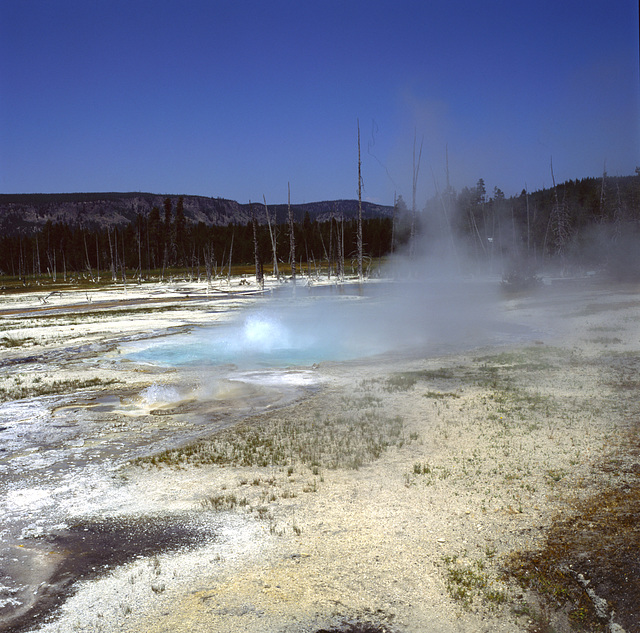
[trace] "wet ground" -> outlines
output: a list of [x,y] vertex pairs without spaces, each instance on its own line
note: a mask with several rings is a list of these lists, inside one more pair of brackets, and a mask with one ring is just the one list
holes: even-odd
[[231,367],[209,368],[204,382],[198,368],[192,367],[179,375],[165,370],[146,370],[150,385],[138,390],[121,389],[115,392],[88,391],[73,394],[31,398],[0,404],[2,447],[0,451],[0,513],[0,631],[25,630],[48,615],[67,597],[75,580],[91,577],[135,557],[192,544],[204,538],[208,528],[183,517],[149,517],[143,501],[132,497],[119,482],[118,469],[128,461],[184,443],[226,427],[255,412],[283,406],[318,388],[313,370],[287,370],[239,371]]
[[[20,606],[9,604],[0,609],[0,631],[11,631],[15,633],[31,630],[37,623],[48,620],[73,591],[74,586],[78,581],[93,579],[137,558],[197,545],[204,539],[211,541],[215,539],[215,528],[201,516],[159,516],[117,517],[80,521],[66,528],[53,530],[36,541],[29,539],[21,551],[17,551],[9,564],[3,569],[6,573],[28,585],[37,587],[32,596],[28,595],[32,591],[18,591],[13,594],[15,600],[23,602]],[[161,591],[163,587],[159,586],[154,590]]]
[[[209,363],[203,371],[202,339],[192,337],[186,361],[161,364],[150,341],[130,343],[132,336],[122,337],[86,346],[12,356],[1,369],[7,371],[72,365],[79,376],[98,367],[107,375],[137,376],[137,385],[28,398],[0,404],[2,447],[0,455],[0,511],[3,517],[0,535],[0,630],[25,630],[49,616],[70,594],[75,579],[91,578],[139,556],[189,546],[206,536],[216,536],[209,526],[187,521],[186,515],[149,517],[144,499],[135,499],[118,482],[118,468],[127,461],[186,443],[230,425],[250,415],[289,404],[321,388],[318,373],[307,363],[304,367],[288,368],[286,356],[269,368],[263,358],[247,367]],[[443,330],[455,326],[456,337],[443,337],[431,351],[459,350],[472,345],[536,338],[536,331],[516,323],[475,319],[457,313],[449,319],[437,318],[432,325]],[[300,340],[279,329],[281,321],[255,320],[230,331],[252,345],[266,342],[266,356],[302,346]],[[335,345],[339,320],[329,311],[316,313],[311,332],[324,336],[311,346],[327,353],[327,339]],[[369,352],[392,348],[399,341],[385,339],[380,324],[373,328],[377,343]],[[345,332],[351,343],[358,343],[363,327],[353,318]],[[345,631],[363,633],[385,630],[366,623],[347,623]],[[178,335],[167,340],[171,347],[180,336],[190,337],[184,326],[179,326]],[[310,310],[293,323],[301,328],[314,312]],[[230,349],[232,356],[240,351],[235,341]],[[162,330],[155,324],[154,337]],[[379,315],[375,308],[368,316]],[[356,298],[348,293],[347,302]],[[310,360],[297,356],[294,361]]]

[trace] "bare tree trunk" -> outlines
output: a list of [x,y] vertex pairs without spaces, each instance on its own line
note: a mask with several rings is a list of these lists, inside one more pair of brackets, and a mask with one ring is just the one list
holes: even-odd
[[[107,229],[108,238],[109,244],[110,256],[111,264],[112,282],[116,282],[116,264],[114,258],[113,249],[111,239],[111,230]],[[117,248],[117,243],[116,246]]]
[[52,280],[55,283],[57,279],[56,262],[56,256],[55,249],[47,249],[47,259],[49,264],[49,268]]
[[328,280],[330,280],[331,276],[333,260],[333,217],[331,217],[330,220],[329,243],[328,266]]
[[391,253],[393,254],[395,251],[396,231],[397,217],[397,213],[398,209],[397,206],[397,201],[396,192],[394,192],[394,202],[392,220],[391,246]]
[[[328,263],[328,280],[331,276],[330,267],[331,264],[330,255],[327,251],[326,247],[320,226],[318,227],[319,234],[324,256]],[[321,275],[322,261],[322,256],[320,259],[320,270],[319,274],[316,268],[316,276]],[[331,247],[331,241],[330,243],[330,249]]]
[[257,223],[253,207],[250,202],[250,206],[252,219],[254,249],[255,275],[257,284],[262,288],[264,288],[264,280],[262,266],[260,259],[258,246],[257,229]]
[[126,293],[126,268],[125,253],[124,234],[124,230],[122,233],[122,274],[123,284],[125,295]]
[[208,287],[210,287],[212,279],[213,257],[213,250],[210,244],[207,244],[204,248],[203,255]]
[[22,237],[20,237],[19,240],[20,249],[19,252],[18,269],[19,275],[19,280],[23,281],[23,285],[24,283],[23,273],[24,271],[24,261],[22,241]]
[[138,279],[138,283],[141,284],[142,282],[142,270],[141,247],[141,243],[142,239],[140,227],[139,225],[137,233],[138,251],[139,260]]
[[279,274],[277,258],[277,250],[276,237],[275,233],[272,229],[272,227],[265,197],[263,193],[263,198],[265,209],[265,213],[267,221],[269,231],[273,254],[273,269],[272,274],[275,275],[279,282]]
[[600,218],[601,222],[605,222],[606,210],[606,201],[605,186],[607,173],[606,172],[606,160],[603,167],[603,172],[601,184],[600,199]]
[[148,277],[151,278],[151,272],[152,264],[150,244],[149,223],[149,218],[147,215],[146,221],[146,225],[147,247],[147,261]]
[[86,259],[86,263],[87,269],[89,273],[90,278],[92,281],[94,280],[93,275],[92,269],[89,257],[87,242],[86,238],[86,234],[83,229],[83,236],[85,251]]
[[36,260],[34,268],[34,272],[36,276],[36,279],[39,279],[41,271],[40,268],[40,259],[39,244],[37,231],[35,235],[36,239]]
[[[565,204],[561,205],[559,203],[553,168],[552,158],[550,164],[555,203],[550,222],[553,221],[555,232],[555,241],[556,251],[562,258],[564,255],[564,249],[569,238],[569,232],[568,219]],[[546,234],[545,241],[546,243]]]
[[[475,218],[474,209],[470,208],[468,213],[469,217],[470,226],[480,245],[484,254],[486,258],[487,255],[487,250],[483,239],[481,235]],[[479,254],[479,250],[475,252]]]
[[233,249],[234,235],[234,231],[232,231],[232,237],[230,247],[229,260],[228,273],[227,282],[228,280],[228,285],[230,285],[231,274],[232,258]]
[[97,280],[99,283],[100,279],[100,267],[99,246],[98,233],[96,230],[96,248],[97,268]]
[[415,241],[417,217],[416,206],[416,196],[421,157],[423,142],[423,138],[422,138],[418,156],[417,165],[416,162],[416,134],[414,131],[413,160],[412,196],[412,212],[410,234],[410,255],[415,256]]
[[344,237],[344,216],[342,213],[341,218],[341,224],[340,247],[340,277],[341,281],[344,281],[345,267],[345,260]]
[[362,181],[361,174],[361,164],[360,141],[359,119],[358,121],[357,131],[358,153],[358,219],[357,232],[358,276],[359,281],[363,281],[363,247],[362,224],[362,211],[361,188]]
[[295,237],[293,215],[291,208],[290,199],[290,183],[288,183],[288,215],[290,238],[290,258],[292,279],[294,286],[296,282],[296,267],[295,244]]
[[443,214],[445,230],[446,230],[451,246],[451,251],[456,263],[457,269],[459,273],[461,269],[459,260],[452,226],[449,218],[448,203],[450,192],[448,162],[448,154],[447,152],[446,165],[447,186],[446,191],[447,198],[445,201],[445,196],[439,191],[439,187],[432,169],[432,173],[436,194],[440,201]]
[[526,184],[525,182],[526,201],[526,205],[527,227],[527,256],[530,257],[530,215],[529,200],[529,196]]

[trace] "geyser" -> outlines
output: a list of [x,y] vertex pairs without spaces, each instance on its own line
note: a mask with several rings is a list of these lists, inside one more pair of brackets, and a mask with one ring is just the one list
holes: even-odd
[[[213,365],[233,364],[242,368],[263,367],[280,367],[292,365],[307,366],[325,360],[343,360],[357,353],[337,337],[330,340],[322,334],[323,328],[321,324],[315,325],[317,318],[307,311],[308,321],[300,320],[300,315],[292,309],[288,318],[276,304],[270,304],[258,312],[252,313],[239,321],[197,328],[186,334],[175,335],[161,340],[155,339],[123,345],[124,356],[134,361],[164,366]],[[305,313],[304,304],[295,309]]]
[[315,295],[316,288],[298,289],[296,294],[261,299],[256,309],[249,308],[234,320],[197,328],[188,333],[124,344],[122,350],[126,358],[138,362],[170,367],[233,365],[241,369],[296,366],[308,366],[327,360],[341,361],[368,357],[389,352],[420,354],[475,347],[514,334],[496,312],[498,285],[495,280],[415,279],[365,284],[357,294],[327,296],[325,292]]

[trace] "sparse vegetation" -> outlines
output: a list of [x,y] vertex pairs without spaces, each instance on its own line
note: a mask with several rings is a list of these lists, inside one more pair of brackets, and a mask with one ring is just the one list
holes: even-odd
[[419,382],[442,380],[450,380],[455,377],[455,373],[453,369],[447,368],[440,368],[442,369],[409,371],[395,374],[386,379],[384,386],[385,391],[390,392],[406,391],[412,388]]
[[[327,512],[336,491],[350,490],[351,519],[374,516],[378,508],[394,516],[378,499],[390,487],[411,513],[427,508],[413,528],[422,538],[441,529],[444,537],[422,559],[431,580],[435,578],[446,591],[460,617],[483,616],[488,630],[497,613],[524,618],[522,630],[557,631],[552,615],[557,612],[577,631],[603,631],[608,623],[597,610],[586,586],[609,603],[607,613],[626,614],[624,601],[640,603],[633,565],[638,559],[638,446],[633,444],[638,387],[638,353],[597,349],[606,359],[540,345],[494,354],[483,354],[446,367],[447,360],[426,360],[385,377],[365,378],[350,391],[332,387],[304,401],[254,417],[203,440],[137,461],[138,466],[203,467],[201,497],[195,498],[201,512],[238,512],[266,522],[259,529],[305,551],[325,539],[352,554],[350,529],[357,540],[359,526],[337,526],[303,510],[312,505],[316,512]],[[117,383],[94,376],[72,379],[56,373],[31,370],[2,376],[0,400],[100,388]],[[161,594],[171,585],[154,561],[147,593]],[[589,474],[595,446],[610,445],[612,453],[595,476]],[[387,533],[419,559],[423,543],[392,530]],[[613,331],[589,343],[604,346],[625,340]],[[30,347],[34,339],[20,335],[3,347]],[[369,537],[379,535],[370,527],[358,551],[374,554]],[[624,428],[631,436],[624,452],[614,450]],[[504,555],[524,533],[520,543],[541,545]],[[363,560],[379,573],[390,552],[400,552],[390,547],[380,565]],[[428,524],[425,518],[433,507],[439,523]],[[364,469],[352,476],[332,470]],[[570,383],[560,381],[569,370],[575,374]],[[136,311],[123,310],[119,317],[133,316]],[[88,318],[102,319],[98,310]],[[156,477],[156,469],[144,474]]]
[[[544,545],[541,549],[514,553],[506,559],[505,569],[524,588],[535,592],[554,616],[558,617],[559,610],[566,611],[570,622],[580,630],[594,632],[609,630],[608,624],[613,613],[625,630],[633,630],[637,606],[640,602],[640,580],[635,570],[640,559],[640,472],[635,461],[620,460],[615,450],[601,466],[604,471],[615,469],[619,480],[618,485],[600,491],[595,495],[573,501],[567,512],[557,516],[546,534]],[[632,455],[640,455],[640,438],[637,427],[632,433],[624,450]]]
[[226,430],[208,439],[143,459],[139,462],[156,466],[197,465],[210,464],[249,467],[287,466],[291,468],[297,464],[305,465],[317,476],[320,467],[331,469],[341,468],[356,469],[377,458],[390,447],[400,447],[410,439],[405,432],[403,420],[398,416],[390,416],[371,411],[345,411],[344,415],[325,415],[300,407],[287,415],[275,414],[266,420],[250,420],[231,429]]
[[467,558],[466,552],[461,555],[444,556],[442,560],[445,567],[445,581],[447,590],[452,599],[459,603],[466,609],[470,609],[474,603],[485,608],[493,609],[507,603],[511,598],[505,586],[497,577],[484,560],[480,559],[471,560]]
[[48,382],[44,382],[40,379],[36,378],[29,382],[25,381],[23,382],[21,378],[15,377],[19,379],[12,384],[5,384],[0,386],[0,402],[5,402],[9,401],[42,396],[65,394],[79,390],[101,388],[112,386],[119,383],[118,379],[91,378],[82,380],[77,378],[55,380]]
[[5,348],[14,348],[30,346],[35,343],[35,339],[32,337],[25,337],[19,338],[15,336],[11,335],[7,335],[0,339],[0,347]]

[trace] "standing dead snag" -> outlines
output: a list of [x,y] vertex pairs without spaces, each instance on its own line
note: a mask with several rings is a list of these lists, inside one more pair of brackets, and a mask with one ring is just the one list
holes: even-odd
[[204,261],[208,288],[210,288],[213,274],[213,265],[214,251],[211,242],[205,245],[203,251]]
[[362,212],[361,189],[362,180],[361,175],[360,135],[359,121],[358,119],[357,131],[358,153],[358,213],[357,236],[358,266],[358,277],[361,282],[363,278],[363,247],[362,224]]
[[[272,227],[265,197],[263,193],[263,198],[266,218],[267,222],[272,246],[273,256],[273,269],[272,274],[275,275],[278,280],[280,279],[279,274],[277,258],[276,237],[275,233],[272,229]],[[276,224],[277,222],[277,216],[276,218]]]
[[290,243],[290,259],[292,278],[294,285],[296,281],[296,270],[295,247],[295,237],[293,215],[291,208],[290,199],[290,185],[288,182],[288,219],[289,223]]
[[233,250],[234,236],[234,231],[232,231],[232,232],[229,255],[228,273],[227,282],[229,286],[230,284],[231,277],[232,259]]
[[551,158],[550,165],[553,189],[554,191],[554,206],[550,215],[543,245],[543,255],[546,248],[547,236],[551,227],[553,230],[555,253],[564,259],[565,247],[569,241],[570,235],[569,219],[565,203],[560,204],[553,169],[552,156]]
[[250,201],[250,208],[251,212],[253,233],[254,253],[256,283],[263,288],[264,286],[264,280],[262,264],[259,254],[257,232],[257,222],[253,206]]
[[416,135],[414,132],[413,159],[413,168],[412,191],[412,209],[410,235],[410,254],[411,256],[415,255],[415,251],[416,245],[415,246],[416,224],[417,219],[416,216],[416,195],[423,143],[424,138],[422,138],[418,156],[417,165],[416,164]]

